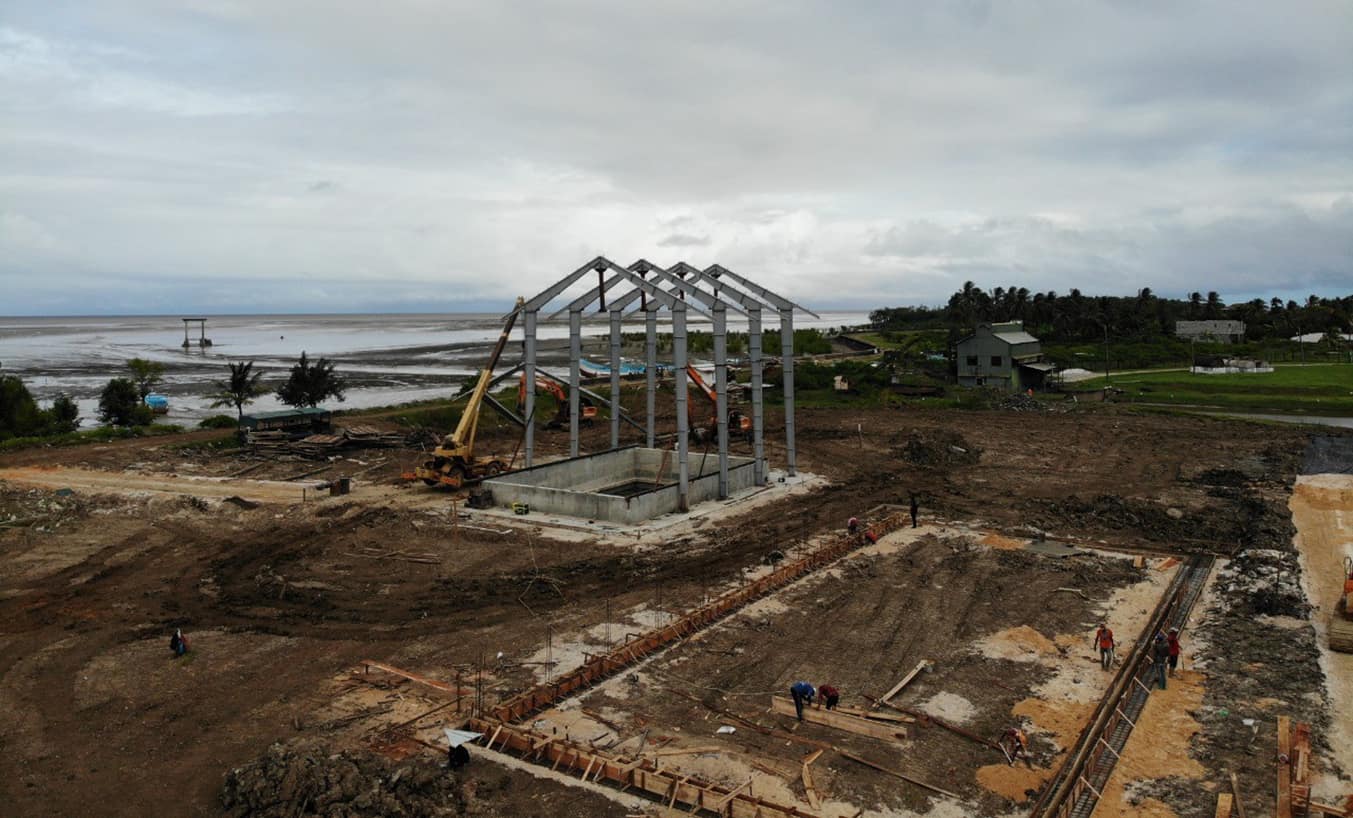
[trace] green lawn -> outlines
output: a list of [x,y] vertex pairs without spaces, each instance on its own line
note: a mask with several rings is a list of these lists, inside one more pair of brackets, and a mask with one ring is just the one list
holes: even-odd
[[[1123,390],[1132,402],[1206,405],[1240,410],[1286,412],[1348,416],[1353,415],[1353,365],[1342,364],[1279,365],[1275,372],[1259,374],[1203,375],[1181,371],[1155,372],[1110,376],[1109,384]],[[1100,389],[1106,384],[1105,379],[1098,378],[1067,386],[1076,391]]]

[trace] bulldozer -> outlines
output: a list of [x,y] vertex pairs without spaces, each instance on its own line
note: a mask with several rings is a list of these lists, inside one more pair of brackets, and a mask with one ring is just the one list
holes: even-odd
[[[697,423],[694,404],[688,402],[688,416],[692,433],[696,441],[703,443],[717,434],[717,394],[715,388],[709,384],[693,365],[688,364],[686,370],[691,382],[709,402],[712,414],[704,424]],[[730,408],[728,412],[728,425],[730,438],[740,437],[750,443],[753,438],[753,424],[751,418],[739,410]]]
[[1353,557],[1345,557],[1343,565],[1343,593],[1330,620],[1327,635],[1329,646],[1332,650],[1353,654]]
[[432,457],[415,468],[413,472],[404,474],[405,479],[420,480],[430,486],[442,486],[458,489],[497,475],[506,470],[509,464],[496,457],[480,458],[475,453],[475,440],[479,416],[496,365],[506,345],[518,313],[525,300],[518,298],[516,308],[507,320],[485,368],[481,372],[454,431],[445,437],[432,453]]

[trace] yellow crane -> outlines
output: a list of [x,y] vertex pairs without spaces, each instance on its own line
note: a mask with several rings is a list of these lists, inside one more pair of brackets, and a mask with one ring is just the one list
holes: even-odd
[[456,488],[494,476],[505,470],[508,464],[496,457],[478,458],[474,452],[475,439],[480,411],[497,363],[505,347],[524,299],[518,297],[514,311],[508,318],[486,366],[482,372],[468,400],[455,430],[443,439],[440,445],[432,451],[432,457],[416,468],[413,473],[403,475],[409,479],[419,479],[428,485]]

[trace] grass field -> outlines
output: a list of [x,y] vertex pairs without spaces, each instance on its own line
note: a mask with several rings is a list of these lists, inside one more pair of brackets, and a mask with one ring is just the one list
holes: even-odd
[[[1271,373],[1244,375],[1197,375],[1184,371],[1163,371],[1110,376],[1109,384],[1123,390],[1132,402],[1202,405],[1241,410],[1287,412],[1320,415],[1353,416],[1353,364],[1338,364],[1280,365]],[[1075,383],[1071,388],[1080,391],[1100,389],[1107,385],[1104,378]]]

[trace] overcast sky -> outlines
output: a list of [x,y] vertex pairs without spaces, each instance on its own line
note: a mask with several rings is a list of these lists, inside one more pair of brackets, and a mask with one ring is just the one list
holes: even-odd
[[150,0],[3,0],[0,28],[0,314],[497,309],[603,253],[619,261],[720,263],[818,308],[940,303],[963,283],[1119,294],[1218,290],[1229,302],[1255,296],[1353,293],[1353,3],[1147,0],[930,0],[926,2],[549,2]]

